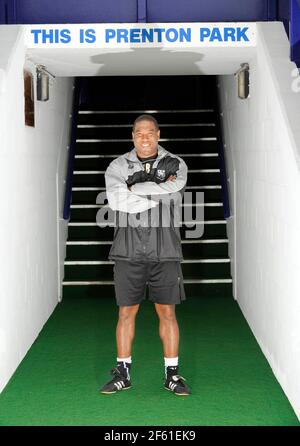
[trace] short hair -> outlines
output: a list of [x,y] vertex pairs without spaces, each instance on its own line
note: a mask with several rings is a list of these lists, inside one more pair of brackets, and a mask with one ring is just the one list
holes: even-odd
[[148,121],[152,122],[155,126],[156,130],[159,131],[159,126],[157,120],[151,115],[146,114],[142,114],[136,118],[134,122],[132,131],[134,132],[135,130],[136,124],[142,121]]

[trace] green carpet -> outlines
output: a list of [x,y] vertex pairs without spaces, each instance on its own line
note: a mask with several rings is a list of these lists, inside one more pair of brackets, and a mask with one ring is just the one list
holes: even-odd
[[211,299],[200,299],[192,298],[176,308],[181,332],[180,357],[180,370],[193,392],[190,397],[178,397],[163,389],[163,363],[161,343],[158,334],[158,321],[151,302],[144,302],[137,317],[136,336],[133,350],[132,389],[112,395],[102,395],[97,391],[111,376],[107,373],[115,364],[115,330],[117,311],[113,300],[107,299],[92,300],[66,299],[56,309],[0,397],[0,425],[59,426],[109,425],[114,426],[241,426],[290,426],[299,424],[292,408],[272,372],[235,301],[221,298]]

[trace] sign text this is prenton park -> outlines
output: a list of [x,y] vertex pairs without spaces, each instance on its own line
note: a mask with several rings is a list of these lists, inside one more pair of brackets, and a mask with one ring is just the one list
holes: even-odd
[[77,48],[88,47],[97,48],[108,48],[146,46],[213,46],[256,46],[256,28],[254,23],[214,23],[172,24],[98,24],[54,25],[34,25],[28,26],[27,33],[27,47],[34,48],[38,47],[57,48],[64,48],[68,47]]

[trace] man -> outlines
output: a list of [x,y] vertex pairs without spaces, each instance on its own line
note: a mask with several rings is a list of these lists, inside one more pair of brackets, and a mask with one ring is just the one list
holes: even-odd
[[[174,206],[178,205],[178,196],[182,196],[187,180],[187,166],[181,158],[172,154],[159,145],[160,131],[156,119],[150,115],[141,115],[135,120],[132,133],[134,149],[111,162],[105,173],[106,190],[109,206],[117,212],[117,224],[114,235],[114,241],[109,254],[109,259],[115,260],[114,273],[116,300],[119,307],[119,318],[116,330],[117,350],[117,367],[111,371],[114,378],[102,387],[101,392],[107,394],[130,388],[131,349],[135,331],[135,318],[141,302],[145,299],[147,283],[149,286],[149,299],[153,301],[160,321],[159,332],[163,347],[165,366],[165,388],[179,395],[189,395],[190,391],[183,377],[178,374],[179,331],[175,313],[175,306],[185,299],[181,267],[182,253],[179,227],[174,224]],[[167,207],[169,211],[169,218],[167,225],[163,212]],[[170,203],[169,197],[173,198],[173,207]]]

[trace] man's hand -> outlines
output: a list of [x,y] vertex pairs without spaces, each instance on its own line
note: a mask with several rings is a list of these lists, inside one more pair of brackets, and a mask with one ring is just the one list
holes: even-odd
[[[168,181],[172,181],[176,179],[178,177],[175,175],[171,175],[165,180]],[[132,184],[131,186],[127,185],[128,190],[131,191]]]
[[176,179],[178,177],[175,175],[170,175],[167,179],[166,181],[172,181]]

